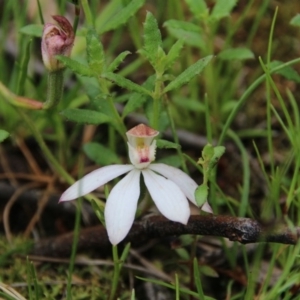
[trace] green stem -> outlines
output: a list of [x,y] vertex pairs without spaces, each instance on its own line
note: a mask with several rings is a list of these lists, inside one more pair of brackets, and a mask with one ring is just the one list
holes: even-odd
[[107,100],[109,104],[112,114],[113,112],[114,118],[114,125],[115,125],[117,130],[126,142],[127,142],[126,135],[127,134],[125,134],[127,130],[124,124],[122,119],[119,114],[116,108],[112,98],[109,93],[109,91],[106,79],[101,78],[100,77],[98,81],[102,91],[106,96],[107,94]]
[[118,285],[120,270],[120,268],[119,263],[120,263],[118,255],[118,249],[116,245],[114,245],[112,246],[112,250],[114,265],[114,270],[112,283],[112,287],[110,293],[109,300],[114,300],[115,298],[115,296]]
[[48,82],[47,88],[48,86],[47,95],[47,99],[45,103],[43,105],[43,109],[50,109],[57,106],[59,103],[62,97],[63,89],[63,73],[64,71],[65,70],[61,69],[56,71],[50,72],[48,74],[48,79],[47,84]]
[[[167,111],[171,127],[172,133],[172,135],[174,139],[175,143],[179,145],[179,140],[175,126],[174,121],[171,114],[170,108],[167,102]],[[182,168],[186,173],[188,173],[188,169],[186,165],[186,164],[182,151],[181,147],[178,147],[177,149],[177,153],[180,159]]]
[[68,273],[67,290],[67,299],[70,300],[72,299],[72,294],[71,290],[72,284],[72,276],[74,268],[75,260],[77,249],[77,247],[79,236],[80,227],[81,215],[82,200],[80,198],[77,204],[74,231],[72,247],[70,261]]
[[94,27],[94,22],[92,14],[87,0],[81,0],[82,7],[84,12],[85,16],[88,26],[93,27]]
[[151,127],[157,130],[159,130],[159,125],[160,107],[160,103],[162,92],[162,82],[161,80],[162,74],[158,72],[156,72],[156,76],[155,87],[154,92],[152,96],[153,100],[153,114]]

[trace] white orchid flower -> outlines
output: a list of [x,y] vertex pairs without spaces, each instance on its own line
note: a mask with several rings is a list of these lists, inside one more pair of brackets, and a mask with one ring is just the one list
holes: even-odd
[[[127,132],[129,156],[132,165],[111,165],[100,168],[88,174],[74,184],[61,195],[60,202],[72,200],[79,197],[87,194],[117,177],[123,174],[128,173],[124,178],[119,181],[111,191],[107,199],[105,209],[105,220],[109,239],[112,244],[116,245],[125,238],[133,223],[140,193],[140,176],[143,175],[144,181],[149,192],[159,211],[168,219],[185,224],[187,224],[190,214],[190,209],[187,199],[197,206],[194,194],[198,184],[181,170],[161,163],[153,164],[150,163],[155,160],[156,142],[154,139],[159,133],[159,132],[141,123]],[[202,207],[202,210],[212,213],[212,211],[207,201]]]

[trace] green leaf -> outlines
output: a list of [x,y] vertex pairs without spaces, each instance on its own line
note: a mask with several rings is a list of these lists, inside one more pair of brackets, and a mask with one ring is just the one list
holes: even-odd
[[128,114],[140,108],[144,104],[147,99],[145,96],[139,93],[133,93],[129,99],[125,106],[122,114],[122,118],[126,117]]
[[108,79],[114,82],[118,85],[129,90],[139,93],[149,95],[152,93],[143,87],[131,81],[120,75],[110,72],[109,72],[107,73],[102,74],[103,77]]
[[169,140],[157,139],[156,142],[157,148],[161,148],[174,149],[178,149],[182,147],[178,144],[173,142],[167,141]]
[[194,23],[183,21],[176,20],[172,19],[168,20],[169,21],[164,22],[163,26],[166,27],[167,27],[167,29],[171,28],[176,29],[181,29],[186,31],[202,33],[201,32],[199,25],[194,24]]
[[290,22],[290,24],[296,26],[300,26],[300,14],[298,14],[292,18]]
[[92,29],[88,31],[86,39],[87,45],[87,57],[88,63],[91,69],[95,72],[100,75],[103,71],[104,70],[105,56],[102,43],[101,43],[99,38],[95,30]]
[[[279,74],[286,78],[286,79],[294,81],[297,83],[299,83],[300,81],[300,76],[298,72],[290,66],[288,66],[276,72],[276,74]],[[273,69],[284,63],[280,61],[275,60],[277,61],[272,61],[270,65],[270,68]]]
[[175,20],[169,20],[164,23],[164,25],[170,34],[174,37],[179,40],[184,40],[185,44],[196,47],[202,49],[203,49],[207,46],[206,45],[203,39],[203,35],[201,33],[200,27],[190,22],[181,21]]
[[211,267],[207,265],[201,265],[201,273],[202,273],[206,276],[214,278],[218,278],[219,276],[219,274]]
[[202,184],[198,186],[195,192],[195,199],[198,206],[200,207],[206,202],[208,194],[208,186],[206,184]]
[[171,82],[167,85],[163,91],[165,93],[171,90],[178,88],[184,84],[188,82],[195,76],[202,72],[202,71],[205,67],[210,61],[213,57],[213,55],[209,55],[209,56],[199,60],[184,71],[177,77]]
[[214,154],[214,148],[211,144],[207,144],[207,146],[206,144],[202,151],[202,156],[204,160],[204,161],[208,161],[211,160]]
[[162,45],[162,42],[160,30],[159,30],[157,22],[152,13],[148,12],[147,11],[146,19],[144,25],[144,49],[146,53],[147,57],[152,65],[155,66],[159,47],[163,46]]
[[179,56],[184,43],[183,39],[179,40],[174,44],[173,45],[167,55],[165,61],[165,69],[167,69],[171,67],[175,61]]
[[125,7],[121,8],[121,10],[105,22],[102,27],[98,28],[100,29],[100,34],[101,34],[110,30],[115,29],[120,26],[126,23],[130,17],[134,15],[144,4],[145,0],[131,0],[133,1],[129,1],[128,5]]
[[107,123],[112,121],[112,119],[108,116],[100,112],[92,111],[93,110],[71,108],[69,109],[63,110],[60,114],[71,121],[81,123],[97,125],[104,123]]
[[194,278],[195,284],[197,288],[198,296],[199,294],[199,299],[205,299],[205,297],[202,286],[201,280],[199,267],[197,258],[195,257],[194,256],[193,264],[194,274]]
[[189,7],[190,10],[196,18],[198,18],[208,16],[208,11],[209,11],[206,4],[205,0],[185,0],[185,1]]
[[240,47],[242,48],[232,48],[224,50],[218,54],[218,58],[222,59],[223,60],[241,60],[252,59],[254,58],[254,54],[253,53],[250,49]]
[[215,147],[214,148],[214,154],[210,160],[209,163],[209,168],[210,170],[215,167],[215,166],[218,162],[221,157],[225,152],[225,150],[226,150],[224,146],[217,146]]
[[179,96],[175,96],[172,101],[180,110],[180,108],[193,112],[204,112],[205,110],[205,104],[199,101],[199,99],[196,99]]
[[5,139],[9,137],[10,134],[6,131],[1,129],[0,130],[0,143],[4,141]]
[[70,69],[75,73],[82,76],[86,76],[90,77],[94,76],[94,72],[87,66],[83,64],[78,61],[62,55],[57,55],[59,56],[56,56],[58,60],[64,63],[64,65]]
[[225,0],[217,0],[217,1],[214,7],[210,16],[210,18],[218,21],[219,20],[230,15],[230,13],[236,4],[237,2],[237,0],[229,0],[223,1]]
[[114,164],[119,164],[122,162],[121,161],[117,155],[110,149],[106,147],[101,144],[93,142],[89,143],[88,143],[83,146],[84,153],[88,156],[88,158],[95,162],[96,164],[104,166]]
[[116,70],[123,61],[128,54],[132,54],[131,53],[130,51],[125,51],[121,53],[113,60],[113,62],[108,66],[107,70],[108,72],[112,72]]
[[39,24],[32,24],[22,27],[19,31],[20,33],[25,34],[31,36],[38,37],[42,37],[43,29],[43,25]]

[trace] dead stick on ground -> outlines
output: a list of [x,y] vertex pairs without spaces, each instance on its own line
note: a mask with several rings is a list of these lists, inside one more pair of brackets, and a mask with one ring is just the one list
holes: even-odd
[[[250,243],[267,242],[272,242],[286,244],[296,244],[300,235],[300,228],[296,226],[293,230],[283,226],[277,226],[277,228],[272,228],[261,225],[258,221],[247,218],[242,218],[227,216],[213,216],[191,216],[187,225],[183,225],[179,223],[170,221],[163,217],[159,216],[150,217],[140,222],[135,222],[124,242],[129,242],[140,245],[144,242],[152,238],[164,238],[170,236],[177,236],[185,234],[192,234],[216,236],[225,237],[233,241],[237,241],[244,244]],[[41,241],[35,244],[32,253],[36,255],[63,257],[68,257],[71,252],[73,238],[73,234],[69,233],[61,236]],[[110,244],[107,236],[106,229],[102,226],[97,226],[85,229],[82,229],[79,236],[78,247],[78,251],[91,250],[103,250],[110,249]]]

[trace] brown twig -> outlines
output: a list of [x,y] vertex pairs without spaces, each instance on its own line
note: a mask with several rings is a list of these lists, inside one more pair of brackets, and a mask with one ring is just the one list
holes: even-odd
[[[150,217],[140,222],[135,222],[124,242],[131,242],[133,245],[142,243],[152,238],[164,238],[170,236],[176,236],[186,234],[190,234],[207,235],[225,237],[233,241],[237,241],[244,244],[262,242],[272,242],[286,244],[296,244],[300,235],[300,228],[297,227],[292,230],[284,226],[271,229],[264,226],[257,221],[247,218],[242,218],[227,216],[216,216],[210,215],[208,216],[191,216],[187,225],[182,224],[170,221],[163,217],[159,216]],[[68,257],[71,252],[73,238],[73,234],[69,233],[61,236],[41,241],[35,244],[32,254],[59,257]],[[91,250],[105,250],[111,248],[105,228],[101,226],[91,227],[80,231],[78,245],[78,251]]]

